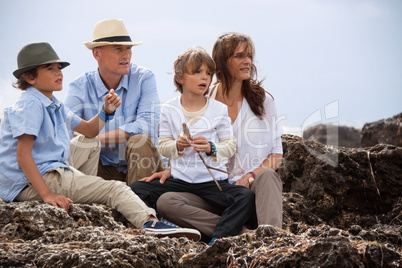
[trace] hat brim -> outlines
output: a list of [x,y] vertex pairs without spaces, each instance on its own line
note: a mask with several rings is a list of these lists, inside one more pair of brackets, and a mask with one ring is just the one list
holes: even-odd
[[116,45],[131,46],[135,46],[140,45],[143,43],[140,41],[136,41],[138,42],[85,42],[84,44],[88,49],[92,49],[96,47],[104,46],[109,45]]
[[28,66],[25,66],[14,71],[13,74],[17,79],[24,73],[34,69],[42,65],[50,64],[54,63],[58,63],[61,65],[61,69],[62,69],[70,65],[70,63],[65,61],[57,60],[50,60],[52,61],[47,61],[42,63]]

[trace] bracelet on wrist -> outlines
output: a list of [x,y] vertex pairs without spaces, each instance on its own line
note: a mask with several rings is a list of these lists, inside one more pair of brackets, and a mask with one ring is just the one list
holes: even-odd
[[114,118],[114,114],[110,115],[105,114],[104,110],[102,109],[103,110],[99,111],[98,115],[101,120],[106,123],[113,119]]
[[250,171],[251,172],[246,173],[252,175],[252,176],[255,180],[256,177],[256,174],[254,172]]
[[105,109],[104,105],[102,105],[102,109],[103,113],[107,116],[114,116],[115,115],[115,111],[114,111],[111,113],[107,113],[106,109]]
[[207,156],[211,156],[216,154],[217,152],[216,146],[213,142],[209,142],[209,143],[211,147],[211,151],[208,153],[206,153]]

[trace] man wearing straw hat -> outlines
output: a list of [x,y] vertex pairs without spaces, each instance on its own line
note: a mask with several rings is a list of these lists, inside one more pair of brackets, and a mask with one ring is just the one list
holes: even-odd
[[143,43],[132,41],[126,29],[122,20],[114,19],[107,19],[96,23],[93,32],[93,41],[84,43],[87,48],[92,50],[92,54],[98,63],[98,69],[84,74],[79,77],[70,84],[65,103],[73,112],[84,119],[92,118],[102,106],[102,99],[112,88],[122,101],[121,108],[117,110],[113,120],[108,123],[99,135],[102,147],[98,169],[98,176],[103,178],[124,181],[129,184],[153,173],[164,169],[164,164],[155,144],[157,140],[157,126],[159,122],[159,101],[154,74],[146,68],[130,63],[132,52],[132,47]]
[[[93,167],[93,161],[98,161],[99,149],[99,142],[93,139],[106,124],[113,119],[117,107],[121,108],[121,100],[112,89],[104,98],[101,110],[89,121],[83,120],[79,117],[70,113],[58,99],[52,93],[62,90],[63,75],[61,70],[70,64],[60,59],[50,44],[46,42],[28,44],[21,49],[17,57],[18,69],[12,73],[18,79],[14,86],[25,91],[14,105],[5,109],[5,116],[0,131],[0,198],[8,202],[42,200],[46,203],[62,208],[68,213],[71,202],[84,203],[97,203],[106,205],[117,210],[137,228],[143,228],[143,232],[148,235],[176,237],[186,237],[193,240],[198,241],[201,235],[198,230],[187,228],[181,228],[165,220],[159,221],[154,209],[150,208],[126,185],[122,182],[110,180],[106,181],[96,175],[97,166]],[[72,147],[68,135],[68,129],[72,129],[84,135],[77,138]]]

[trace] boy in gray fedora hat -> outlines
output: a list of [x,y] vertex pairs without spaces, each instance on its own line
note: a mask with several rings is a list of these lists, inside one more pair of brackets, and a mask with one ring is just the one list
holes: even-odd
[[129,185],[133,182],[148,176],[155,172],[164,170],[165,166],[157,148],[157,131],[160,109],[155,77],[149,69],[131,63],[132,47],[143,43],[138,41],[132,41],[121,19],[106,19],[96,23],[93,32],[93,41],[84,43],[87,48],[92,50],[92,54],[98,63],[98,68],[80,76],[70,84],[65,103],[75,114],[87,120],[93,117],[102,104],[102,99],[112,88],[122,100],[122,107],[117,111],[114,119],[109,122],[99,135],[102,146],[99,164],[98,175],[104,178],[124,181]]
[[[53,92],[62,90],[63,75],[61,70],[70,64],[60,59],[49,43],[32,43],[23,47],[18,55],[18,69],[12,73],[18,79],[14,86],[24,91],[19,100],[12,106],[5,109],[2,123],[0,141],[0,197],[8,202],[17,201],[42,200],[46,203],[62,208],[68,213],[70,205],[73,201],[79,203],[95,203],[104,204],[117,210],[129,220],[134,226],[144,228],[146,234],[161,236],[186,236],[195,240],[199,239],[200,235],[198,231],[191,229],[185,229],[173,226],[168,222],[158,221],[155,211],[147,206],[129,187],[122,182],[112,180],[106,181],[96,175],[100,149],[99,141],[95,138],[108,121],[112,120],[117,109],[121,104],[121,99],[112,89],[104,96],[101,107],[94,117],[86,121],[75,115],[54,96]],[[84,134],[74,138],[70,145],[69,130],[73,130],[79,133]]]

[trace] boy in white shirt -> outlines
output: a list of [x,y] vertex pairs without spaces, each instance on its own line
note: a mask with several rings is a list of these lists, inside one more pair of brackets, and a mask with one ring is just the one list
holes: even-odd
[[[149,206],[154,207],[159,197],[165,192],[191,192],[201,197],[209,203],[222,209],[223,213],[212,236],[212,241],[218,238],[239,234],[255,207],[254,200],[254,195],[248,188],[228,183],[225,164],[230,157],[235,153],[236,144],[226,106],[216,101],[206,97],[215,69],[215,63],[204,49],[196,47],[180,54],[174,65],[175,74],[174,81],[177,89],[182,95],[166,102],[161,110],[159,141],[161,154],[170,159],[171,169],[171,177],[165,180],[137,181],[130,185],[133,191]],[[188,137],[181,131],[183,122],[187,125],[193,137]],[[216,177],[217,183],[212,179]],[[205,163],[210,168],[206,168]]]

